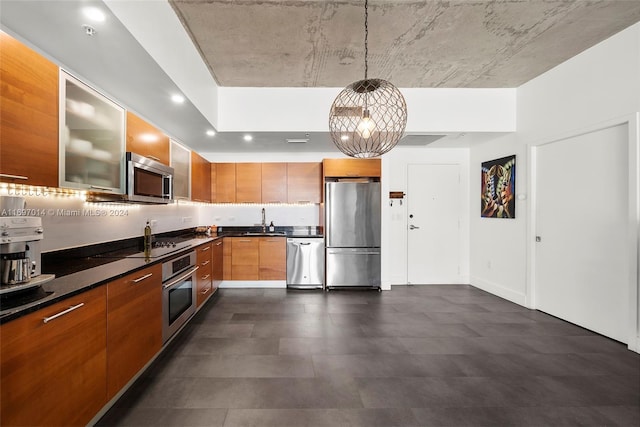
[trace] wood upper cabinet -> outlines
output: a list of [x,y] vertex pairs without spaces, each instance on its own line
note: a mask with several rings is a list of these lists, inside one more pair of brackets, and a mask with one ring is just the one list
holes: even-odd
[[236,203],[262,203],[262,171],[262,163],[236,163]]
[[1,133],[0,156],[0,181],[43,186],[58,187],[59,179],[58,169],[59,143],[59,67],[0,30],[0,109],[0,125]]
[[231,242],[231,276],[232,280],[259,280],[259,238],[230,238]]
[[191,155],[191,200],[205,202],[211,202],[211,179],[210,162],[192,150]]
[[215,191],[216,199],[212,201],[218,203],[236,203],[236,163],[216,163],[215,168]]
[[218,198],[217,195],[216,183],[217,171],[217,164],[215,163],[210,163],[210,187],[211,191],[210,195],[210,199],[212,203],[216,203]]
[[215,292],[224,278],[224,241],[222,238],[212,242],[212,291]]
[[262,163],[261,179],[262,183],[262,195],[261,199],[262,203],[283,203],[287,202],[287,163]]
[[126,150],[160,162],[166,165],[170,165],[170,140],[168,136],[144,120],[127,110],[126,121]]
[[286,238],[282,237],[259,237],[259,280],[286,280]]
[[289,203],[321,203],[322,195],[322,164],[316,162],[306,163],[287,163],[287,198]]
[[177,199],[190,199],[191,158],[191,151],[176,141],[171,140],[170,144],[171,158],[171,162],[170,166],[174,168],[173,182],[174,198]]
[[[0,326],[0,366],[1,388],[0,424],[4,426],[27,425],[86,425],[106,403],[106,358],[106,286],[101,286],[21,317]],[[129,332],[141,325],[129,325]]]
[[200,268],[196,271],[197,301],[197,305],[198,307],[208,299],[213,294],[212,281],[212,243],[202,245],[197,248],[197,264]]
[[162,264],[157,264],[131,274],[107,284],[107,374],[107,396],[108,400],[117,394],[145,365],[162,348]]
[[323,173],[324,177],[381,177],[381,159],[362,159],[342,158],[340,159],[323,159]]

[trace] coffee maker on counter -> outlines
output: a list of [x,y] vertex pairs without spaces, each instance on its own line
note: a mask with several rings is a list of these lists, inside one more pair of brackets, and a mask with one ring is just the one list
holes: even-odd
[[8,216],[0,218],[0,294],[12,291],[38,286],[44,282],[52,279],[53,275],[45,275],[41,278],[41,242],[44,236],[41,217],[15,216]]

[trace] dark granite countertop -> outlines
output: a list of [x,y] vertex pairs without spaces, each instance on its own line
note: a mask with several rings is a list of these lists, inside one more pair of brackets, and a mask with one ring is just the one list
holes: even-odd
[[[266,236],[270,236],[279,235],[283,237],[313,237],[322,238],[323,237],[322,227],[310,226],[276,226],[271,233],[268,226],[263,234]],[[252,234],[248,236],[246,233],[258,233],[262,234],[262,226],[219,226],[217,229],[217,236],[236,237],[259,237],[259,234]]]
[[[263,235],[271,237],[275,235],[284,237],[308,237],[323,238],[322,228],[311,226],[277,226],[271,235],[267,227],[266,234],[262,234],[262,226],[229,227],[221,225],[213,235],[196,235],[192,230],[188,230],[186,239],[184,230],[163,234],[160,238],[182,237],[181,244],[187,245],[181,250],[156,258],[144,258],[140,253],[132,254],[140,244],[140,238],[134,238],[60,251],[43,255],[43,273],[55,274],[56,278],[32,290],[20,292],[19,296],[11,295],[0,298],[0,324],[10,321],[32,312],[107,283],[129,274],[186,252],[200,245],[225,237],[259,237]],[[248,236],[247,233],[255,233]]]
[[33,296],[42,298],[10,308],[12,296],[6,297],[0,304],[0,324],[7,322],[70,297],[97,287],[136,271],[189,251],[196,247],[218,239],[218,236],[195,236],[191,239],[182,242],[188,244],[185,248],[158,258],[151,258],[124,256],[120,258],[100,258],[102,265],[94,266],[95,257],[88,257],[76,259],[76,263],[88,267],[76,272],[58,277],[44,284],[39,288],[29,292],[33,292]]

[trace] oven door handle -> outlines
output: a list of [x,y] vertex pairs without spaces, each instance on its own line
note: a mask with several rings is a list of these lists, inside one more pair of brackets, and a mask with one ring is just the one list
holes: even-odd
[[195,267],[191,269],[191,270],[180,277],[167,284],[163,285],[163,289],[167,289],[181,282],[186,278],[190,276],[198,269],[199,269],[199,266],[195,266]]

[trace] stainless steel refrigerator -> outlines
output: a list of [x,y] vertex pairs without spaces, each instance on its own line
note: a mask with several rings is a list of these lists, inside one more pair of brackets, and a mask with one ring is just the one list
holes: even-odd
[[380,289],[381,284],[380,253],[381,229],[381,189],[380,182],[325,182],[325,227],[326,265],[325,284],[326,288],[351,287],[364,287]]

